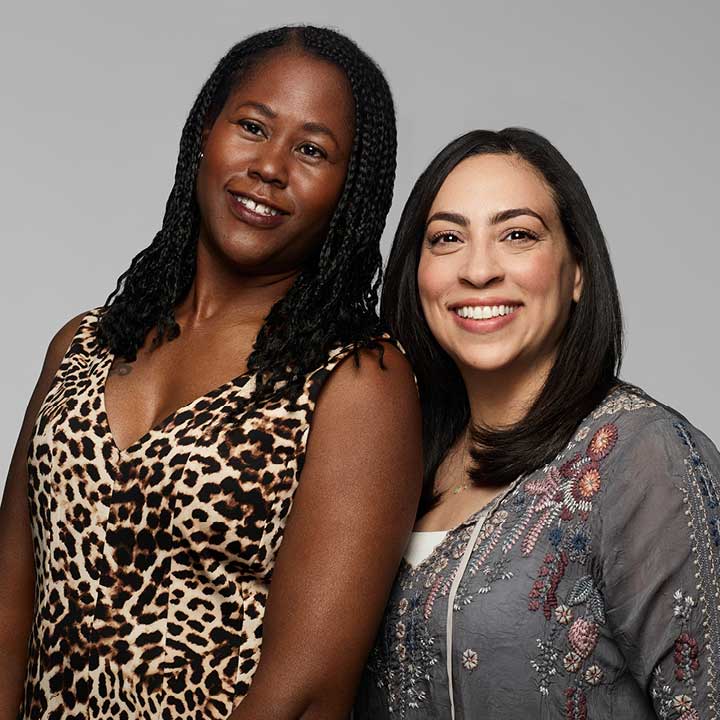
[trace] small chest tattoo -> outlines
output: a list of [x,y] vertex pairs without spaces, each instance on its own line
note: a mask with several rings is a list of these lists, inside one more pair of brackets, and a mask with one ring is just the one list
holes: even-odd
[[118,358],[113,364],[110,370],[109,375],[125,376],[129,374],[132,370],[132,365],[124,360]]

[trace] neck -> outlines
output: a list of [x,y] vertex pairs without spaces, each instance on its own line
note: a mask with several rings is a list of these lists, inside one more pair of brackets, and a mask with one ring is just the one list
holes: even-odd
[[177,309],[176,316],[183,319],[183,324],[192,324],[215,320],[224,319],[233,322],[247,322],[262,323],[274,304],[286,294],[299,274],[298,269],[281,272],[262,274],[251,274],[230,266],[228,262],[215,256],[203,242],[198,242],[196,270],[192,285],[188,294]]
[[531,367],[520,368],[516,366],[489,372],[475,370],[471,368],[461,369],[467,392],[473,424],[489,428],[500,428],[512,426],[522,420],[540,393],[552,367],[555,358],[548,358],[542,362]]

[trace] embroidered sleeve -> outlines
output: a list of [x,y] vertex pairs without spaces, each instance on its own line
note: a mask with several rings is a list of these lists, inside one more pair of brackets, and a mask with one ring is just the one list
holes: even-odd
[[720,712],[720,687],[717,676],[720,668],[720,454],[705,437],[678,419],[667,417],[621,437],[602,511],[600,557],[608,624],[638,684],[649,694],[658,717],[670,720],[715,720]]

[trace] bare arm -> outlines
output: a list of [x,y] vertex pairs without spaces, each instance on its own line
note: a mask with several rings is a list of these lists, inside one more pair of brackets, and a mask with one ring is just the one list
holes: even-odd
[[26,668],[28,637],[32,619],[34,594],[34,577],[33,554],[27,491],[27,453],[36,417],[64,354],[79,324],[80,316],[68,323],[59,331],[50,344],[41,373],[27,408],[13,455],[0,508],[0,720],[15,720],[20,705]]
[[365,659],[371,648],[406,541],[412,529],[422,480],[420,404],[408,363],[394,347],[385,348],[386,371],[378,367],[377,356],[365,351],[359,368],[348,359],[328,379],[317,406],[304,467],[275,569],[263,627],[263,646],[261,660],[247,696],[231,716],[232,720],[332,720],[348,717]]

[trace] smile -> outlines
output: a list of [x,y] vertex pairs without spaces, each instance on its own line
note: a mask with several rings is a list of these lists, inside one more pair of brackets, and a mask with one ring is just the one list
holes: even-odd
[[259,215],[268,217],[286,214],[275,208],[265,204],[261,203],[241,194],[231,192],[231,195],[242,205],[250,211]]
[[468,305],[459,307],[453,308],[453,312],[459,317],[464,319],[485,320],[510,315],[518,310],[519,305],[476,305],[472,306]]

